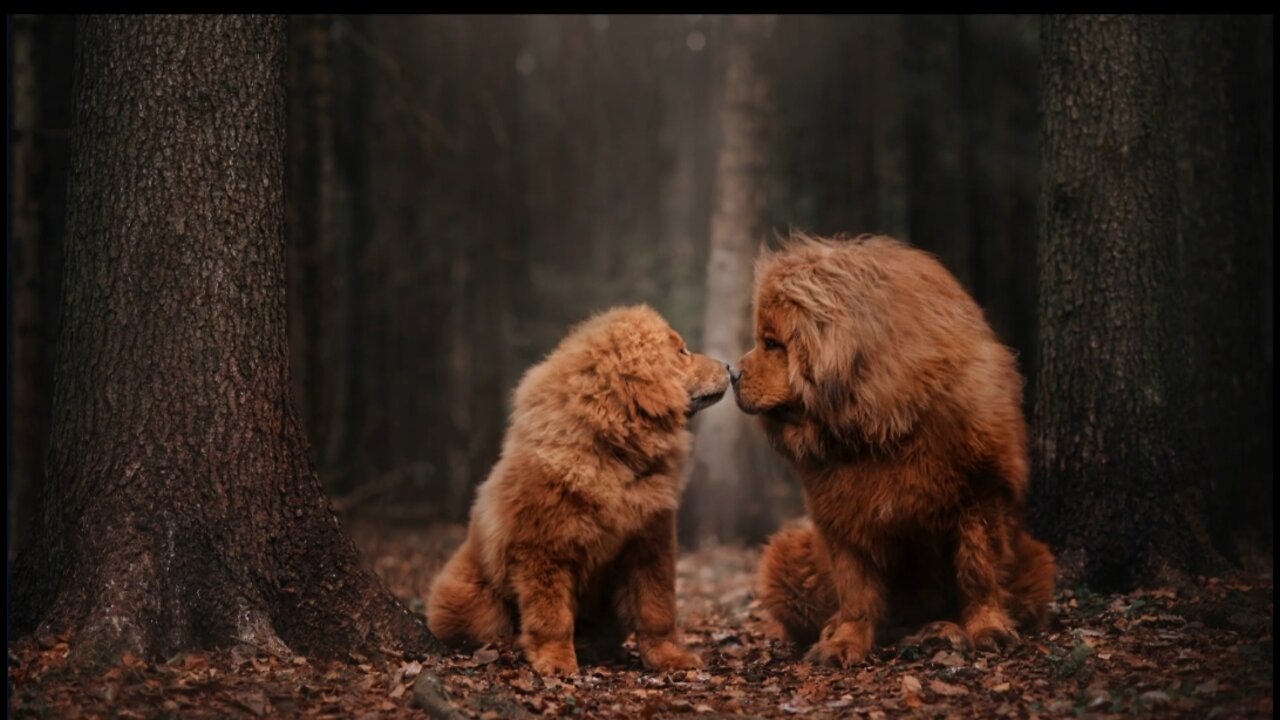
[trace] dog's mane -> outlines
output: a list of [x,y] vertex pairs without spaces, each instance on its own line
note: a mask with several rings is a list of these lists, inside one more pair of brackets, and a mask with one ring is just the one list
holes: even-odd
[[957,371],[955,361],[972,353],[955,351],[954,345],[981,335],[980,313],[937,259],[894,238],[878,235],[839,236],[827,239],[795,231],[781,240],[779,249],[763,253],[757,261],[756,285],[757,312],[784,314],[790,331],[789,344],[790,380],[811,419],[833,434],[872,446],[892,444],[914,431],[926,411],[945,393]]

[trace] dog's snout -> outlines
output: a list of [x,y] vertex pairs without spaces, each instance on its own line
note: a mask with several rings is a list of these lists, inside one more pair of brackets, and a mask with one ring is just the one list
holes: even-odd
[[742,374],[740,370],[726,363],[726,368],[729,374],[731,383],[736,385],[739,381]]

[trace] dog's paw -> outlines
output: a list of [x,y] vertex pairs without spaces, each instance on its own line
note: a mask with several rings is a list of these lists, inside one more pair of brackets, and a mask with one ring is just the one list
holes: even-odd
[[700,669],[704,664],[699,656],[682,648],[673,641],[664,641],[649,648],[642,655],[642,661],[647,669],[660,672],[674,670]]
[[842,622],[829,624],[823,629],[819,641],[814,644],[806,654],[806,660],[817,664],[834,665],[846,668],[864,661],[872,649],[874,629],[868,622]]
[[970,614],[965,623],[964,628],[976,649],[987,652],[1002,652],[1012,648],[1018,644],[1020,639],[1007,614],[999,607],[983,607]]
[[923,653],[928,654],[941,650],[953,651],[968,655],[972,649],[971,639],[959,626],[952,622],[944,621],[938,621],[927,624],[917,632],[901,639],[898,644],[900,649],[914,648]]
[[815,664],[836,666],[845,668],[864,662],[871,648],[862,643],[848,640],[820,640],[813,645],[805,655],[805,660]]
[[560,676],[576,674],[578,670],[578,665],[575,653],[571,645],[547,644],[535,650],[527,650],[526,655],[533,668],[539,675],[550,676]]
[[974,647],[980,651],[1001,653],[1016,647],[1020,642],[1020,636],[1011,626],[1007,625],[992,624],[983,626],[970,628],[968,633]]

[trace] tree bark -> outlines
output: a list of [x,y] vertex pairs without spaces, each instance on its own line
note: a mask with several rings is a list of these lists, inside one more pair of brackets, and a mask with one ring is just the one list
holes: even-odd
[[285,21],[277,16],[88,16],[77,27],[76,109],[61,331],[58,342],[49,473],[34,543],[21,560],[14,606],[15,630],[72,634],[74,657],[90,663],[108,661],[124,650],[158,659],[190,646],[216,646],[237,641],[329,657],[386,650],[424,654],[437,646],[422,622],[394,599],[367,568],[327,506],[290,396],[284,271]]
[[1037,483],[1036,522],[1059,551],[1080,560],[1086,581],[1101,589],[1123,588],[1204,568],[1212,557],[1187,456],[1184,429],[1190,428],[1186,397],[1185,334],[1187,324],[1176,254],[1177,201],[1174,154],[1170,20],[1143,16],[1054,16],[1043,20],[1044,172],[1039,245],[1041,362],[1036,390],[1035,454]]
[[[778,17],[770,15],[734,15],[727,20],[725,93],[722,112],[723,136],[717,164],[715,204],[711,221],[703,347],[703,353],[734,363],[751,344],[752,263],[760,244],[769,238],[767,197],[773,119],[775,111],[771,53]],[[702,412],[695,446],[693,482],[699,487],[692,508],[699,520],[698,542],[713,538],[723,542],[735,540],[742,531],[737,515],[741,505],[729,499],[751,497],[755,474],[746,459],[747,418],[729,401]]]

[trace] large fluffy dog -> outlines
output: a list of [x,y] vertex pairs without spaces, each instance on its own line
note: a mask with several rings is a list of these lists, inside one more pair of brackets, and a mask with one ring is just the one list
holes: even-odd
[[[759,414],[768,437],[800,476],[812,525],[785,530],[772,537],[761,561],[757,586],[764,605],[793,641],[812,644],[809,659],[847,665],[866,658],[878,629],[915,625],[932,620],[958,620],[966,637],[981,649],[997,649],[1016,638],[1015,627],[1036,628],[1044,624],[1057,570],[1048,548],[1028,535],[1021,524],[1028,480],[1026,428],[1021,409],[1021,379],[1010,351],[998,342],[973,300],[934,257],[886,236],[862,236],[845,242],[795,236],[780,251],[760,257],[756,271],[754,348],[743,358],[736,396],[742,410]],[[955,624],[932,623],[934,631],[958,635]]]
[[633,630],[644,666],[656,670],[699,667],[699,658],[681,647],[675,623],[675,512],[682,485],[680,468],[690,446],[687,418],[720,399],[728,388],[731,370],[723,363],[689,352],[680,336],[653,310],[639,306],[611,310],[579,324],[541,363],[529,370],[518,386],[501,457],[477,492],[466,540],[433,583],[428,602],[428,624],[434,634],[447,643],[501,641],[519,632],[519,643],[536,671],[543,674],[576,673],[575,634],[606,651],[616,648]]

